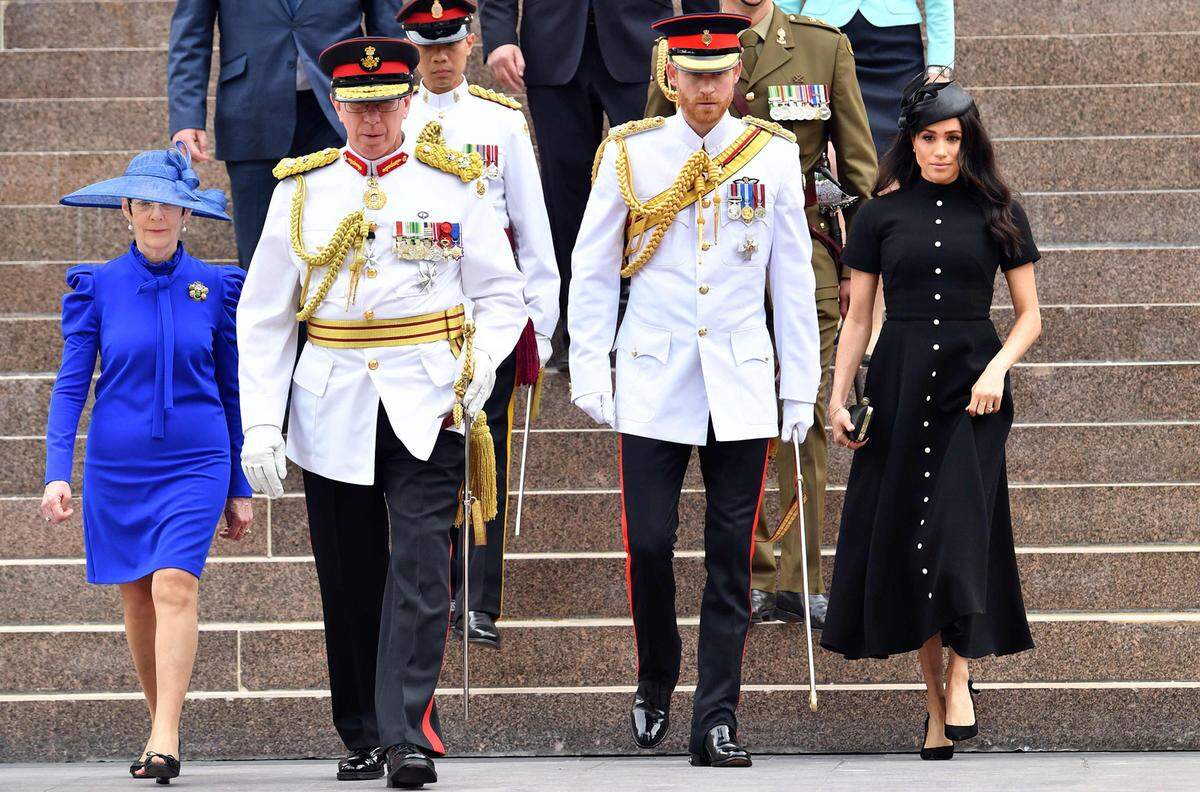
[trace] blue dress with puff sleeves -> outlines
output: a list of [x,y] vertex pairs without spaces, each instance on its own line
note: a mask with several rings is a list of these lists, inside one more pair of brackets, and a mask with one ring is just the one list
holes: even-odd
[[134,581],[165,567],[181,569],[200,576],[227,497],[250,497],[251,491],[238,463],[242,441],[237,376],[235,313],[245,273],[235,266],[212,266],[190,256],[180,243],[172,260],[158,265],[148,262],[134,244],[125,255],[101,265],[79,265],[68,270],[62,314],[63,356],[51,399],[47,435],[46,481],[71,481],[73,453],[77,429],[99,353],[100,373],[95,385],[95,402],[87,437],[83,476],[82,509],[88,581],[107,585]]

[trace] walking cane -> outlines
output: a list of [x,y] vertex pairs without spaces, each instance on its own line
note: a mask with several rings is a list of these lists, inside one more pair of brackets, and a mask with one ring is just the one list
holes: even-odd
[[529,447],[532,406],[534,399],[534,386],[532,385],[527,388],[527,393],[520,466],[518,497],[516,506],[515,535],[520,537],[524,492],[525,494],[525,479],[527,452]]
[[464,721],[469,721],[470,716],[469,699],[470,692],[469,679],[469,629],[470,558],[472,508],[474,499],[471,489],[470,467],[471,417],[464,413],[464,474],[462,508],[463,517],[460,536],[460,545],[462,580],[461,617],[463,626],[462,635],[463,640],[462,673],[463,710]]
[[800,459],[800,451],[801,439],[797,431],[793,438],[793,446],[796,474],[797,504],[802,560],[802,579],[805,622],[804,626],[807,648],[807,656],[809,683],[809,705],[812,712],[817,710],[817,700],[809,596],[809,580],[807,566],[807,540],[805,526],[803,487]]

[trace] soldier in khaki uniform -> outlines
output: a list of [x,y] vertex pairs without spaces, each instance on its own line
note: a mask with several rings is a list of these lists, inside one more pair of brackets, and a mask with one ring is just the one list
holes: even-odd
[[[848,40],[837,28],[808,17],[785,13],[771,1],[721,0],[721,11],[749,15],[753,26],[741,34],[743,68],[731,112],[776,120],[796,135],[808,190],[805,209],[813,240],[812,263],[816,278],[815,293],[821,345],[822,393],[827,388],[837,326],[848,305],[848,272],[842,273],[834,255],[836,234],[828,218],[819,212],[813,191],[814,171],[831,141],[835,152],[839,181],[846,191],[862,199],[844,210],[846,225],[852,222],[856,208],[869,197],[876,175],[876,154],[855,71],[854,55]],[[764,621],[774,617],[787,621],[803,621],[801,551],[798,530],[791,530],[782,539],[782,563],[777,585],[774,546],[764,542],[757,543],[753,560],[753,620]],[[822,627],[827,600],[823,595],[819,552],[826,482],[827,450],[824,401],[818,397],[816,418],[801,448],[801,466],[809,498],[804,505],[807,536],[813,627]],[[785,443],[777,455],[780,498],[785,509],[794,496],[794,453]],[[657,70],[650,87],[646,116],[669,115],[676,109],[661,88]],[[771,534],[760,516],[760,538]]]

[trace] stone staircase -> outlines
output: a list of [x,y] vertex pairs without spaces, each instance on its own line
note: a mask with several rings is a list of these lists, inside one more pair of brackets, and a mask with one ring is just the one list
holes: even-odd
[[[975,750],[1200,749],[1200,341],[1200,3],[1171,0],[964,0],[958,4],[961,74],[977,95],[1006,172],[1023,193],[1044,258],[1038,269],[1045,335],[1013,376],[1019,417],[1008,448],[1015,534],[1037,651],[975,665],[984,728]],[[128,242],[124,224],[108,212],[59,208],[57,198],[82,184],[120,172],[133,151],[165,145],[165,35],[172,3],[156,0],[0,0],[0,395],[0,761],[130,757],[144,740],[147,720],[123,638],[117,591],[85,585],[79,521],[50,529],[39,517],[45,413],[59,353],[58,304],[67,265],[110,258]],[[595,429],[567,403],[565,376],[551,376],[531,444],[524,532],[509,538],[503,651],[474,651],[472,721],[461,720],[458,644],[449,643],[440,704],[449,747],[461,754],[602,754],[628,750],[626,715],[635,676],[619,529],[615,434]],[[217,540],[202,586],[200,650],[182,740],[190,757],[331,756],[341,749],[330,723],[319,603],[296,470],[284,500],[258,503],[258,530],[240,545]],[[922,701],[914,657],[851,664],[818,651],[821,707],[814,715],[806,706],[803,636],[794,626],[771,624],[751,630],[741,710],[743,738],[756,751],[909,751],[915,749]],[[678,561],[686,672],[674,709],[681,724],[688,721],[702,560],[700,556],[701,484],[695,469],[686,481]],[[214,262],[233,258],[230,228],[200,221],[187,234],[191,251]],[[829,572],[849,459],[834,451],[823,557]],[[1003,331],[1012,315],[1002,283],[993,315]],[[210,187],[227,185],[219,163],[199,168]],[[665,747],[683,751],[683,729]],[[771,485],[767,512],[778,511]]]

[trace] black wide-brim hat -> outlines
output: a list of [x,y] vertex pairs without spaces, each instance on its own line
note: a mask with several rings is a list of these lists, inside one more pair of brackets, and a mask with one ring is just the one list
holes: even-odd
[[331,91],[335,100],[341,102],[380,102],[404,97],[412,91],[414,80],[413,73],[419,61],[419,53],[414,45],[402,39],[383,37],[357,37],[338,42],[325,49],[318,57],[318,65],[331,79]]
[[962,116],[976,106],[973,99],[960,85],[953,81],[928,82],[928,76],[923,71],[911,80],[902,91],[900,114],[897,122],[899,129],[913,133],[940,121]]
[[396,15],[396,20],[401,23],[410,41],[415,44],[425,46],[449,44],[463,40],[469,35],[472,16],[477,11],[477,4],[471,0],[408,0]]
[[659,20],[650,26],[667,38],[668,58],[677,68],[694,73],[715,73],[729,70],[739,62],[742,50],[739,34],[751,26],[750,18],[744,15],[724,13],[695,13]]

